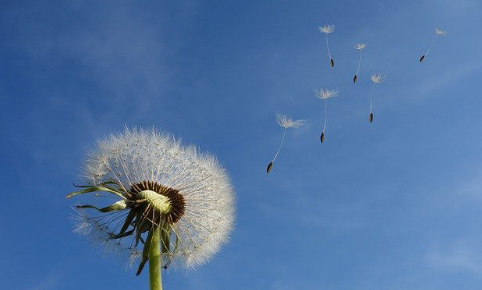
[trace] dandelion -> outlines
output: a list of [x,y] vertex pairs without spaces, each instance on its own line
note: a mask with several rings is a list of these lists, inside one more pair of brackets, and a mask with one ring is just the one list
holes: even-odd
[[[78,223],[74,231],[85,235],[112,249],[130,251],[129,264],[140,260],[136,275],[140,275],[145,265],[149,261],[150,290],[162,290],[161,275],[161,266],[164,270],[171,264],[192,268],[205,262],[212,257],[227,240],[232,228],[234,217],[234,200],[233,191],[228,176],[213,156],[198,152],[195,146],[185,147],[169,135],[162,134],[155,130],[127,129],[122,133],[112,135],[98,143],[98,148],[90,154],[84,165],[85,186],[79,186],[81,190],[69,194],[67,198],[86,193],[97,193],[97,197],[108,195],[118,200],[110,205],[103,207],[91,205],[78,205]],[[99,212],[91,215],[92,210]]]
[[361,51],[365,48],[367,44],[364,43],[360,43],[355,45],[355,50],[356,48],[359,52],[359,60],[357,69],[353,79],[354,84],[355,83],[357,82],[358,74],[360,69],[361,63]]
[[286,132],[288,128],[298,128],[302,126],[305,122],[305,120],[293,120],[289,117],[285,115],[279,113],[275,116],[277,116],[277,122],[280,126],[284,128],[284,130],[280,145],[279,146],[278,150],[275,155],[271,162],[268,165],[266,170],[268,174],[270,172],[273,166],[274,162],[278,156],[284,142]]
[[322,89],[320,90],[315,90],[315,93],[317,97],[323,100],[324,100],[325,110],[325,117],[322,132],[320,138],[321,143],[324,143],[325,133],[327,123],[328,113],[328,108],[327,99],[329,98],[338,96],[339,91],[332,90]]
[[373,96],[375,85],[376,84],[383,82],[383,81],[385,78],[386,77],[380,74],[375,74],[371,76],[371,81],[372,79],[373,84],[370,96],[370,108],[369,121],[370,123],[373,122]]
[[325,33],[327,50],[330,61],[331,68],[332,67],[334,67],[334,61],[332,57],[330,52],[328,38],[328,34],[330,34],[334,31],[335,27],[334,25],[326,25],[318,28],[321,33]]
[[439,36],[443,36],[447,34],[447,32],[442,30],[437,27],[435,27],[434,32],[434,38],[432,43],[427,51],[424,55],[422,55],[419,61],[422,62],[423,62],[425,58],[431,50],[433,47],[436,41]]

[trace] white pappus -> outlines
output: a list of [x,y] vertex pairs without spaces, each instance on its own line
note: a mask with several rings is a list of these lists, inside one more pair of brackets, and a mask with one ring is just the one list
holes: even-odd
[[324,143],[326,126],[327,125],[328,113],[328,107],[327,100],[330,98],[338,96],[339,92],[339,91],[334,90],[322,89],[315,89],[315,94],[316,96],[324,101],[325,111],[325,116],[321,136],[320,134],[320,139],[321,143]]
[[371,76],[371,80],[373,83],[372,89],[370,95],[370,105],[369,118],[369,122],[372,123],[373,121],[373,97],[375,85],[380,83],[384,81],[385,78],[386,77],[381,74],[377,73],[378,74],[374,74]]
[[429,53],[433,47],[436,41],[439,36],[443,36],[447,34],[447,32],[442,30],[437,27],[435,27],[434,30],[434,38],[430,46],[426,52],[426,53],[421,56],[419,60],[420,63],[423,62],[426,57]]
[[334,64],[334,59],[332,58],[329,46],[328,35],[329,34],[330,34],[334,31],[335,27],[335,25],[329,24],[331,25],[320,26],[319,29],[320,32],[325,34],[326,41],[326,45],[329,59],[330,59],[330,63],[331,67],[334,67],[335,63]]
[[268,173],[270,172],[273,166],[274,162],[277,158],[283,145],[287,129],[290,128],[298,128],[302,126],[305,122],[305,120],[294,120],[288,116],[277,113],[276,118],[278,125],[284,128],[283,135],[278,149],[274,157],[270,163],[268,165],[266,171]]
[[357,69],[355,74],[353,78],[353,82],[356,83],[358,78],[359,71],[361,66],[361,53],[362,51],[366,46],[368,44],[364,43],[360,43],[355,45],[355,49],[359,51],[359,57]]

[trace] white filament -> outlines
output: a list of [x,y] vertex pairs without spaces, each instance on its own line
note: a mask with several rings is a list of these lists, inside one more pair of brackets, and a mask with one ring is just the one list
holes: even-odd
[[356,72],[355,76],[356,75],[358,75],[361,65],[361,51],[362,51],[360,48],[359,53],[359,59],[358,66]]
[[281,142],[277,151],[272,161],[273,162],[275,161],[278,156],[278,154],[279,154],[284,142],[286,132],[287,128],[285,128],[283,134],[281,141]]
[[438,37],[437,33],[434,37],[433,41],[432,42],[432,43],[429,48],[425,54],[425,56],[428,55],[429,51],[430,52],[434,45],[437,39],[437,35]]
[[376,84],[374,81],[372,88],[370,96],[370,113],[374,112],[373,111],[373,96],[375,85]]
[[332,59],[329,47],[328,36],[328,34],[325,34],[326,38],[326,43],[328,55],[330,60]]
[[328,109],[327,100],[326,98],[324,102],[325,106],[325,116],[323,128],[322,132],[324,133],[326,128],[328,116]]

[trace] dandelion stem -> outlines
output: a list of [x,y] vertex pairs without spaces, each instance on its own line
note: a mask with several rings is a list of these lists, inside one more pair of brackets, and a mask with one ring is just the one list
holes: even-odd
[[284,131],[282,139],[279,147],[277,152],[274,157],[272,161],[273,162],[275,161],[278,155],[279,154],[282,147],[284,141],[287,128],[284,128]]
[[160,235],[160,225],[154,225],[152,229],[153,233],[150,244],[149,253],[149,270],[150,290],[162,290],[161,269],[160,264],[161,266]]

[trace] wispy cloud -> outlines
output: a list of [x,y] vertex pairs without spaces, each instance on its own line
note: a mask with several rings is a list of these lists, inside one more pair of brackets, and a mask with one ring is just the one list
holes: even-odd
[[475,201],[482,202],[482,169],[474,170],[470,175],[460,179],[458,181],[454,186],[453,194],[455,198],[459,201],[465,201],[469,203],[473,203]]
[[284,219],[286,215],[292,208],[303,208],[303,211],[293,216],[291,222],[299,223],[310,227],[321,228],[336,233],[351,231],[362,228],[368,225],[368,219],[367,217],[368,211],[363,205],[352,203],[340,203],[313,201],[306,202],[302,197],[292,201],[292,204],[286,204],[284,201],[277,205],[269,204],[256,204],[259,211],[273,219],[279,218]]
[[29,287],[24,290],[43,290],[56,289],[59,284],[60,284],[61,280],[60,274],[57,270],[59,269],[55,269],[50,272],[39,281],[30,287]]
[[[109,5],[92,16],[83,20],[81,29],[74,29],[73,33],[60,37],[58,49],[65,59],[73,58],[80,63],[84,70],[81,74],[113,96],[113,105],[119,106],[123,102],[130,101],[135,97],[137,109],[132,111],[143,113],[148,107],[148,103],[153,99],[161,97],[166,88],[167,80],[173,75],[173,69],[166,64],[170,51],[164,44],[164,38],[163,31],[154,26],[134,10],[122,5]],[[101,19],[103,24],[99,25],[94,19]]]
[[[145,116],[146,112],[152,109],[152,103],[164,107],[166,91],[171,90],[178,74],[176,63],[181,44],[182,36],[168,35],[169,20],[176,19],[178,13],[169,13],[162,8],[156,18],[146,17],[143,6],[127,5],[113,5],[101,2],[92,4],[71,3],[64,6],[64,13],[75,15],[58,31],[49,30],[49,21],[35,14],[20,25],[18,37],[10,44],[16,49],[25,53],[40,69],[48,71],[62,71],[63,67],[68,67],[68,74],[82,83],[94,93],[95,102],[91,102],[91,106],[103,104],[103,114],[119,114],[119,109],[126,110],[126,104],[135,101],[136,108],[130,110],[129,118],[135,119],[136,116]],[[74,101],[77,92],[65,90],[60,85],[48,89],[48,99],[55,102],[55,99]],[[54,17],[63,19],[64,15],[54,11]],[[190,24],[192,15],[182,21]],[[15,10],[9,17],[19,17]],[[187,11],[196,11],[193,5]],[[86,96],[81,99],[89,98],[94,96]]]
[[302,214],[299,216],[299,220],[311,226],[328,228],[331,230],[339,232],[348,231],[361,228],[367,225],[366,212],[361,206],[355,204],[333,205],[324,204],[324,205],[307,213]]
[[482,277],[482,254],[479,249],[480,249],[482,245],[479,243],[476,244],[461,240],[442,248],[438,247],[428,253],[425,258],[425,261],[430,265],[437,269],[451,271],[461,271],[468,272]]
[[429,79],[424,80],[417,88],[417,96],[424,96],[429,95],[434,96],[434,92],[440,91],[454,86],[454,84],[458,82],[463,78],[468,75],[480,70],[482,63],[474,62],[468,62],[463,64],[456,68],[451,70],[447,70],[436,75]]

